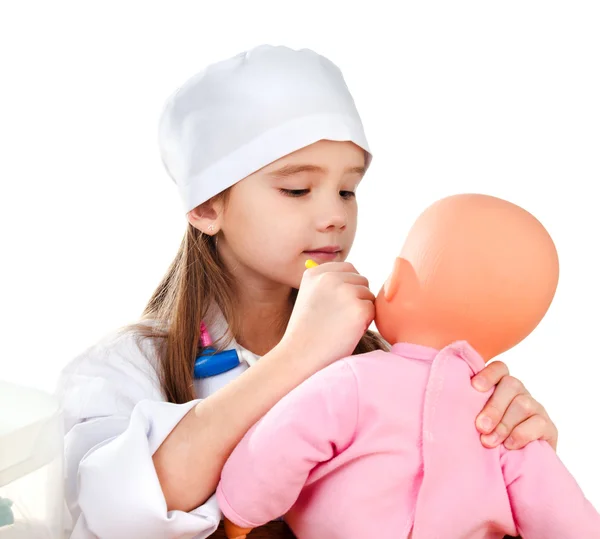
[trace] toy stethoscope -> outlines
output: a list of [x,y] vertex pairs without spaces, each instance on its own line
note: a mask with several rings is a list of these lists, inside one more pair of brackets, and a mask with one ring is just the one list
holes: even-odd
[[201,354],[196,358],[194,368],[194,378],[206,378],[218,375],[229,371],[240,365],[240,361],[237,351],[234,349],[225,350],[218,353],[212,345],[212,341],[204,322],[201,323],[201,335],[200,339],[203,350]]

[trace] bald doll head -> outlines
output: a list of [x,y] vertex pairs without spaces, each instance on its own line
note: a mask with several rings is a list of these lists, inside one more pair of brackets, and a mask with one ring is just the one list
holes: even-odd
[[495,197],[475,194],[463,194],[442,199],[425,210],[414,223],[390,275],[377,298],[375,322],[379,331],[388,342],[409,342],[439,349],[458,340],[467,340],[487,361],[513,347],[531,333],[545,315],[553,299],[558,284],[559,266],[555,245],[543,225],[532,215],[517,205]]

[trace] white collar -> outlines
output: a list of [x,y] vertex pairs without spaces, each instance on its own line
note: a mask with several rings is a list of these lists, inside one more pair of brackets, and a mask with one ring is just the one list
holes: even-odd
[[212,340],[215,341],[222,338],[229,350],[233,348],[237,351],[240,363],[246,363],[249,367],[254,365],[261,357],[240,345],[230,333],[228,325],[221,311],[218,307],[214,306],[209,311],[205,324]]

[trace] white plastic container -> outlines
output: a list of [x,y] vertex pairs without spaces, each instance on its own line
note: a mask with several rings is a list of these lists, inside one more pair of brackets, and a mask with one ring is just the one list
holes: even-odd
[[64,497],[63,474],[63,427],[59,404],[55,398],[41,391],[0,381],[0,539],[64,539],[63,519]]

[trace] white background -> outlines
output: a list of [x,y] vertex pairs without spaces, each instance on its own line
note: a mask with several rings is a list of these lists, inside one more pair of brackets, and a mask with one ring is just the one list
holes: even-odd
[[598,243],[600,223],[596,200],[600,170],[600,11],[598,2],[363,2],[352,8],[345,2],[185,2],[181,1],[23,2],[3,0],[0,10],[0,48],[2,55],[0,98],[0,197],[2,312],[1,378],[52,390],[59,368],[109,330],[136,319],[175,254],[186,224],[174,186],[160,164],[156,141],[158,116],[165,100],[184,80],[206,65],[262,43],[311,48],[333,59],[342,69],[362,116],[376,158],[359,192],[360,213],[359,232],[351,259],[378,290],[414,218],[432,201],[452,193],[474,191],[504,197],[528,209],[546,225],[558,247],[563,271],[556,298],[545,320],[529,338],[502,358],[550,413],[560,430],[559,453],[595,506],[600,509],[599,421],[598,416],[600,297]]

